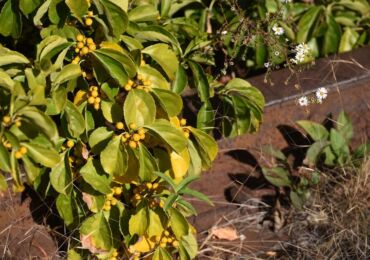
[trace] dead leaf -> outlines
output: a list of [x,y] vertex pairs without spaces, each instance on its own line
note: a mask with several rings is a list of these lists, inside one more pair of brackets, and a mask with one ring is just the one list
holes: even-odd
[[91,235],[81,235],[80,238],[83,249],[84,248],[88,249],[91,253],[95,254],[106,253],[109,251],[98,248],[95,246]]
[[221,228],[213,228],[211,232],[211,235],[217,239],[222,239],[226,240],[231,241],[238,239],[239,237],[235,228],[231,227],[225,227]]

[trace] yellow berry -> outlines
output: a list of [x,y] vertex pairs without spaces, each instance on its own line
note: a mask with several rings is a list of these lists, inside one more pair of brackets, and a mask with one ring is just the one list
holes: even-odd
[[165,237],[164,236],[161,240],[162,243],[167,243],[167,238]]
[[143,140],[145,139],[145,134],[140,134],[140,139]]
[[183,118],[183,119],[180,120],[180,124],[181,126],[185,126],[187,122],[187,120]]
[[10,123],[11,121],[11,117],[9,116],[4,116],[3,118],[3,122],[6,124]]
[[129,144],[129,146],[133,149],[137,148],[137,143],[134,141],[130,141]]
[[110,200],[113,198],[113,194],[111,193],[109,194],[107,194],[106,197],[109,201]]
[[126,136],[122,135],[121,138],[121,142],[125,143],[127,140],[128,139],[124,137]]
[[153,189],[157,189],[159,186],[159,184],[158,183],[154,183],[152,187]]
[[116,195],[120,195],[122,192],[122,188],[120,187],[116,187],[114,188],[114,192]]
[[118,252],[116,251],[115,250],[112,254],[112,256],[117,257],[118,256]]
[[124,89],[127,91],[129,91],[133,88],[129,85],[127,83],[124,87]]
[[172,244],[174,247],[178,247],[179,246],[179,242],[175,240],[175,241],[172,242]]
[[95,98],[96,96],[97,98],[99,94],[98,91],[94,90],[91,92],[91,96]]
[[83,41],[85,37],[81,34],[78,34],[76,38],[77,41],[82,42]]
[[165,243],[160,243],[160,247],[163,248],[164,248],[168,245]]
[[111,210],[111,206],[109,205],[104,205],[103,209],[107,211],[110,211]]
[[82,42],[78,42],[77,44],[77,48],[82,49],[84,47],[84,43]]
[[96,50],[96,45],[94,44],[89,44],[88,47],[90,51],[92,51]]
[[85,21],[85,25],[87,26],[91,26],[93,22],[94,21],[90,18],[87,18]]
[[165,232],[164,230],[164,235],[167,236],[171,235],[170,234],[167,230]]
[[184,136],[187,138],[191,137],[190,136],[189,132],[184,132]]
[[87,17],[88,16],[90,17],[94,15],[93,12],[94,11],[88,11],[87,13]]
[[132,85],[135,83],[133,81],[129,79],[127,83],[127,85],[133,86]]
[[90,104],[94,104],[95,102],[95,98],[91,96],[88,98],[88,103]]
[[72,140],[68,140],[67,142],[67,146],[68,148],[72,148],[74,146],[74,142]]
[[11,149],[12,147],[11,143],[6,143],[5,146],[6,148]]
[[94,42],[92,38],[87,38],[86,41],[87,44],[94,44]]
[[164,202],[162,201],[160,201],[159,205],[162,209],[164,206]]
[[23,155],[20,151],[16,151],[18,152],[15,152],[15,158],[18,159],[22,158],[22,154]]
[[100,104],[99,103],[95,103],[94,105],[94,109],[97,110],[101,109],[100,108]]
[[15,122],[15,125],[18,127],[20,127],[22,124],[20,120],[19,120]]
[[145,134],[145,129],[144,128],[140,128],[138,131],[138,134],[142,135],[140,134]]
[[27,149],[26,147],[20,147],[19,151],[22,155],[26,154],[28,150]]
[[138,84],[137,89],[142,90],[145,88],[141,85],[139,85]]
[[79,53],[80,51],[80,49],[79,48],[75,48],[75,53]]
[[139,194],[135,194],[134,198],[137,200],[140,200],[141,199],[141,195]]
[[152,189],[153,185],[152,183],[146,183],[146,187],[149,189]]
[[147,87],[143,89],[145,90],[144,91],[147,93],[149,93],[151,89]]
[[101,98],[100,97],[96,97],[95,100],[94,104],[95,103],[99,103],[98,104],[101,102]]
[[124,128],[124,124],[122,122],[118,122],[116,123],[116,127],[118,130],[122,130]]
[[143,78],[143,76],[139,74],[138,73],[137,78],[138,80],[142,80]]
[[173,239],[172,238],[168,238],[167,241],[168,243],[172,243],[173,241]]
[[111,206],[112,204],[113,206],[117,204],[117,199],[116,198],[112,198],[111,202]]
[[133,140],[137,142],[141,139],[140,135],[135,133],[133,136]]
[[130,134],[129,133],[125,133],[124,136],[126,139],[130,138]]
[[84,55],[88,54],[89,52],[89,48],[87,47],[83,47],[81,50],[81,54]]
[[110,257],[110,260],[116,260],[118,259],[114,256]]
[[80,60],[80,57],[76,56],[72,61],[72,64],[78,64]]
[[129,126],[130,129],[136,129],[137,127],[136,123],[130,123]]

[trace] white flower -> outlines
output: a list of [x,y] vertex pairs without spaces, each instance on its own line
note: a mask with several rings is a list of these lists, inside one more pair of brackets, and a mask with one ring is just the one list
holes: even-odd
[[294,63],[296,64],[304,62],[304,60],[309,54],[311,50],[310,49],[308,45],[304,43],[300,43],[302,44],[297,45],[294,50],[295,54],[295,58],[290,60]]
[[303,97],[299,98],[298,102],[300,106],[308,106],[308,98],[305,96],[301,96]]
[[275,56],[279,56],[280,54],[280,52],[278,51],[276,51],[274,52]]
[[326,99],[326,98],[328,94],[328,90],[326,88],[322,87],[318,88],[316,92],[316,96],[319,102],[320,102],[321,104],[322,100]]
[[271,66],[270,62],[266,62],[265,64],[264,62],[264,67],[267,68],[269,68]]
[[227,30],[225,30],[221,32],[222,35],[226,35],[228,33]]
[[275,35],[279,36],[284,34],[284,29],[282,27],[278,27],[276,24],[272,27],[272,31],[273,30]]

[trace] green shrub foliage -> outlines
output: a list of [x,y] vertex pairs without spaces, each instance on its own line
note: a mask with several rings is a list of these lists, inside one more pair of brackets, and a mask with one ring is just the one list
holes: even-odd
[[[189,188],[188,184],[197,179],[202,171],[209,168],[217,153],[217,144],[209,134],[215,123],[214,99],[220,100],[224,106],[224,134],[230,136],[257,130],[260,122],[264,100],[259,91],[241,79],[234,79],[225,86],[211,84],[212,77],[205,73],[206,64],[213,59],[202,59],[202,54],[210,42],[202,26],[202,13],[208,11],[199,1],[105,0],[50,0],[18,1],[9,0],[0,2],[0,140],[0,188],[5,191],[10,180],[14,191],[22,192],[26,181],[42,195],[55,197],[57,211],[70,232],[68,259],[81,259],[93,255],[100,259],[137,258],[149,255],[153,259],[173,259],[176,255],[183,259],[193,259],[197,253],[196,231],[185,218],[196,213],[193,206],[182,197],[192,196],[210,203],[204,195]],[[180,93],[194,89],[200,105],[196,127],[190,126],[182,116],[183,102]],[[192,17],[183,9],[187,4],[198,3]]]

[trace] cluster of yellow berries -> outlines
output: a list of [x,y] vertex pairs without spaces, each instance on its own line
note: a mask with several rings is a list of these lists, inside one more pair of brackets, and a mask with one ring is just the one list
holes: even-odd
[[[190,132],[187,128],[183,128],[183,132],[185,137],[188,138],[189,138],[190,134]],[[184,118],[180,120],[180,125],[181,127],[185,127],[187,123],[186,118],[185,120]]]
[[110,256],[109,260],[117,260],[118,254],[117,250],[115,248],[114,251],[112,253],[111,258]]
[[10,142],[6,139],[3,137],[2,140],[2,142],[5,148],[7,148],[9,151],[12,147],[12,146]]
[[[137,127],[135,123],[130,123],[129,127],[131,130],[135,130],[130,134],[129,132],[126,132],[121,135],[121,139],[122,143],[127,143],[128,141],[128,145],[133,149],[136,149],[140,140],[144,140],[145,138],[145,130],[146,129],[142,128],[137,129]],[[116,129],[121,130],[125,129],[124,128],[124,124],[121,122],[117,122],[116,125]]]
[[148,93],[151,89],[150,85],[153,83],[149,80],[144,80],[143,76],[139,74],[137,77],[137,80],[133,81],[134,80],[129,80],[126,85],[123,86],[123,87],[126,91],[130,91],[132,89],[140,89],[145,91]]
[[86,16],[87,16],[84,21],[85,25],[89,27],[90,26],[93,24],[93,21],[91,17],[93,17],[93,15],[94,15],[92,11],[88,11]]
[[160,247],[164,248],[170,246],[177,247],[179,246],[179,242],[176,239],[168,230],[164,231],[163,235],[161,238],[160,236],[156,237],[157,241],[158,242]]
[[81,57],[86,55],[90,52],[96,50],[96,45],[92,38],[87,38],[83,35],[82,34],[78,34],[76,38],[77,42],[75,46],[75,53],[80,55],[78,56],[77,56],[72,60],[72,64],[78,64],[81,59]]
[[16,159],[21,159],[23,155],[25,155],[27,152],[27,148],[25,147],[21,147],[17,150],[19,151],[16,151],[14,155]]
[[100,108],[101,98],[99,96],[99,88],[96,86],[90,86],[89,90],[88,99],[88,103],[93,105],[95,110],[99,110]]
[[103,207],[103,210],[108,211],[112,208],[110,207],[116,205],[118,200],[113,196],[120,196],[122,193],[122,187],[115,187],[111,189],[112,191],[112,192],[106,195],[106,198],[105,203]]
[[[11,117],[9,116],[4,116],[2,120],[3,124],[6,126],[10,126],[13,122]],[[21,122],[20,119],[16,119],[18,120],[15,120],[15,124],[18,128],[19,127],[21,126]]]
[[133,191],[134,194],[131,200],[131,202],[135,204],[144,198],[148,200],[150,208],[154,208],[158,206],[159,206],[163,208],[164,207],[164,203],[162,200],[158,201],[151,196],[152,194],[159,193],[161,192],[162,188],[159,184],[160,183],[153,182],[155,183],[147,182],[146,182],[134,188]]

